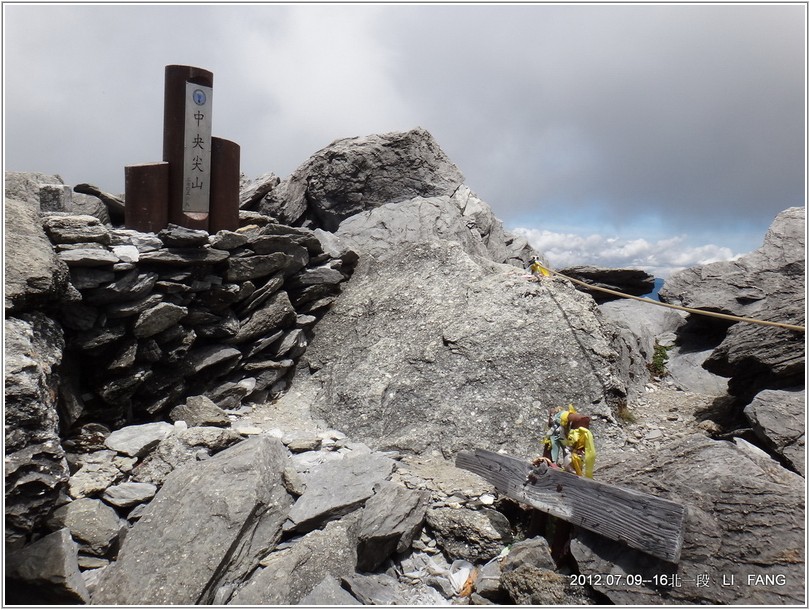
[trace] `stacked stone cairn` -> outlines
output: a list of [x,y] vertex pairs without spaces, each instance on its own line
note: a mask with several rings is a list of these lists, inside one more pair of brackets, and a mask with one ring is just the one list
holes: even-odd
[[189,395],[204,395],[221,408],[236,408],[244,397],[255,403],[283,390],[290,370],[307,345],[313,325],[335,299],[340,283],[349,277],[358,257],[352,252],[327,252],[315,232],[268,222],[244,226],[235,232],[221,231],[214,235],[172,225],[156,234],[109,228],[91,215],[48,215],[43,225],[61,260],[69,266],[72,285],[82,296],[61,306],[55,316],[65,330],[66,391],[64,406],[69,423],[84,419],[114,426],[159,418]]

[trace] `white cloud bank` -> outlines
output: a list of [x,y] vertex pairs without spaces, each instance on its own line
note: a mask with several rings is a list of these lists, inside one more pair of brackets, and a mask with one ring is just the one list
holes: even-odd
[[631,239],[593,234],[587,236],[570,233],[559,233],[546,230],[523,228],[515,228],[513,232],[526,238],[533,248],[544,254],[552,267],[558,269],[576,265],[589,265],[611,268],[640,268],[658,277],[666,278],[677,270],[723,260],[734,260],[743,254],[733,252],[730,248],[711,244],[693,246],[687,245],[685,235],[652,241],[641,238]]

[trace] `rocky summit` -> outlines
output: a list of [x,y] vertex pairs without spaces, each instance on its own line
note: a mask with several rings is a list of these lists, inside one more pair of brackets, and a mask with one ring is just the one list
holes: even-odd
[[[317,152],[284,180],[271,173],[241,181],[239,230],[213,233],[172,225],[154,235],[120,227],[126,200],[86,183],[69,187],[58,175],[6,173],[5,428],[5,601],[10,604],[185,605],[540,605],[805,604],[804,332],[759,326],[599,296],[590,286],[644,295],[652,278],[638,271],[576,268],[562,276],[534,277],[527,269],[532,257],[545,258],[504,227],[425,128],[339,140]],[[667,279],[660,298],[672,304],[798,326],[804,325],[804,209],[794,208],[779,214],[760,249],[737,260],[686,270]],[[549,411],[570,406],[589,418],[596,454],[593,483],[562,472],[566,485],[548,491],[555,510],[533,499],[543,469],[527,464],[542,453]],[[676,505],[683,521],[672,562],[617,534],[642,513],[649,538],[674,524],[657,524],[650,504],[638,499],[623,514],[599,490]],[[489,472],[487,478],[456,466],[456,458],[478,449],[525,466],[527,472]]]

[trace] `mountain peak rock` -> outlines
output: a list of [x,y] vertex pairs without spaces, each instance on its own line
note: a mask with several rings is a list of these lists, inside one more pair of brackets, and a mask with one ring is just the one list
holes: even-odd
[[463,175],[447,156],[430,133],[421,127],[406,131],[339,139],[317,152],[264,197],[258,205],[258,211],[274,216],[284,223],[297,224],[307,218],[321,228],[333,231],[347,218],[365,210],[389,203],[408,200],[418,196],[427,197],[453,194],[464,181]]

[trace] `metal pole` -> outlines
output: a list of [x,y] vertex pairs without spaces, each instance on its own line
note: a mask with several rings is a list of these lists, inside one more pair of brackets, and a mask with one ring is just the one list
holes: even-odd
[[158,162],[144,164],[125,166],[125,190],[124,223],[127,228],[133,229],[144,232],[152,232],[156,233],[166,227],[168,223],[169,162]]
[[212,137],[211,185],[209,230],[212,234],[220,230],[226,230],[235,231],[239,226],[240,147],[237,143],[217,137]]

